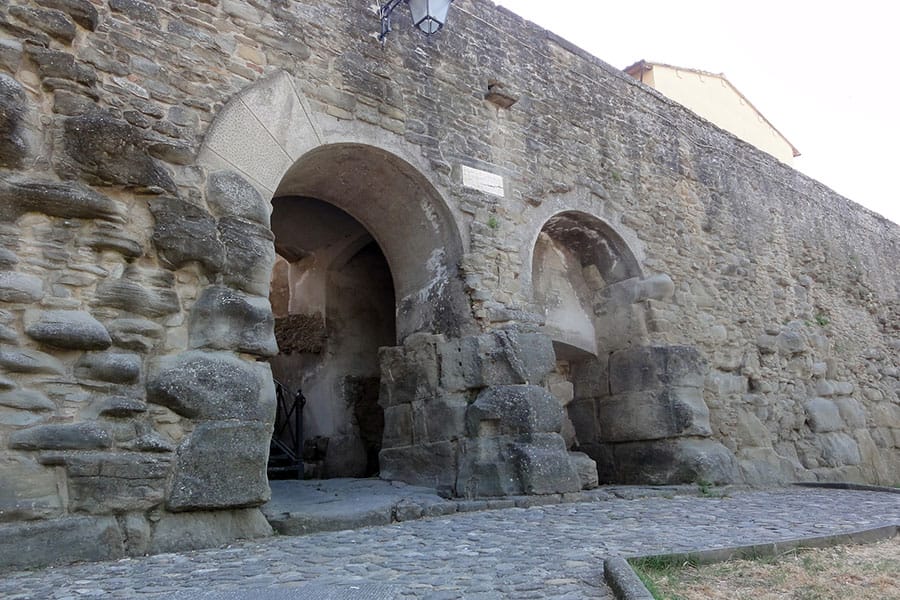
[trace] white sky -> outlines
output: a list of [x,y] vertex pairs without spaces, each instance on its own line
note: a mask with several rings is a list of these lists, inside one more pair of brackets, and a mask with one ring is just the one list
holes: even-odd
[[724,74],[801,153],[793,166],[855,201],[900,223],[900,71],[900,2],[890,0],[759,0],[739,2],[723,0],[631,0],[627,1],[572,0],[494,0],[501,5],[554,32],[620,69],[641,59]]

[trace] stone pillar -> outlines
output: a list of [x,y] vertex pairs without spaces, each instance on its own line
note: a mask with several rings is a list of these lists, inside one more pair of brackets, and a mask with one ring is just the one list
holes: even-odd
[[503,331],[454,339],[430,335],[412,335],[402,347],[384,348],[381,353],[382,381],[380,403],[385,410],[385,436],[380,458],[381,477],[436,487],[451,495],[467,497],[570,492],[580,489],[580,480],[561,437],[562,406],[541,386],[556,362],[550,339],[542,334]]

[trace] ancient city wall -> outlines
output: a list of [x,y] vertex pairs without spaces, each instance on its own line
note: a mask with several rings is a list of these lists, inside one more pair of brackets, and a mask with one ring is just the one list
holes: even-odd
[[[256,508],[269,497],[264,466],[275,405],[268,358],[277,353],[268,295],[275,250],[269,215],[272,196],[316,195],[361,220],[384,251],[397,289],[398,346],[383,353],[381,365],[405,374],[382,390],[387,422],[382,469],[408,479],[430,469],[435,481],[462,495],[479,476],[491,493],[560,492],[576,481],[559,438],[563,417],[544,407],[542,423],[507,424],[501,407],[513,399],[533,409],[548,402],[541,385],[571,394],[570,415],[582,446],[610,477],[629,481],[709,476],[722,480],[764,485],[805,479],[900,483],[900,229],[695,116],[600,61],[484,0],[455,1],[446,31],[425,40],[400,17],[384,49],[371,36],[378,22],[363,6],[340,2],[13,0],[0,7],[0,489],[1,562],[102,558],[210,544],[269,531]],[[476,456],[497,457],[523,427],[530,438],[520,452],[536,470],[509,489]],[[547,308],[554,281],[566,280],[577,319],[566,320]],[[676,463],[680,452],[702,463],[688,473],[639,470],[645,460]],[[569,322],[593,323],[595,347],[565,332]],[[506,361],[500,368],[470,365],[466,353]],[[419,444],[416,418],[441,424]],[[465,167],[499,176],[488,190]],[[567,366],[553,369],[549,335]],[[653,385],[631,375],[648,370],[661,373]],[[592,355],[564,356],[569,345]],[[460,374],[446,367],[459,354]],[[686,420],[672,425],[669,407]]]

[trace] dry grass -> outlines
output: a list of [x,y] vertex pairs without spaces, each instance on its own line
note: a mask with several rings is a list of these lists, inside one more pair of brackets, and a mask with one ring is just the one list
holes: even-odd
[[778,557],[752,560],[738,560],[709,565],[676,567],[662,563],[644,563],[636,566],[658,600],[784,600],[844,600],[900,600],[900,536],[874,544],[858,546],[844,546],[815,550],[801,549]]

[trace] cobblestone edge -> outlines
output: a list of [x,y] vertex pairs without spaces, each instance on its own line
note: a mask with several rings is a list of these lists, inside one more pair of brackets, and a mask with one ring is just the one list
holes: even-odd
[[891,487],[841,482],[832,483],[824,482],[800,482],[795,484],[796,486],[817,489],[837,489],[859,491],[868,491],[900,494],[900,487]]
[[[628,559],[639,559],[650,558],[709,564],[738,559],[773,557],[791,550],[803,548],[823,548],[849,544],[868,544],[890,539],[900,534],[900,524],[887,524],[881,526],[837,534],[790,539],[782,541],[713,549],[684,553],[639,555],[629,556]],[[618,555],[604,560],[604,578],[617,600],[653,600],[653,596],[644,585],[626,558]]]

